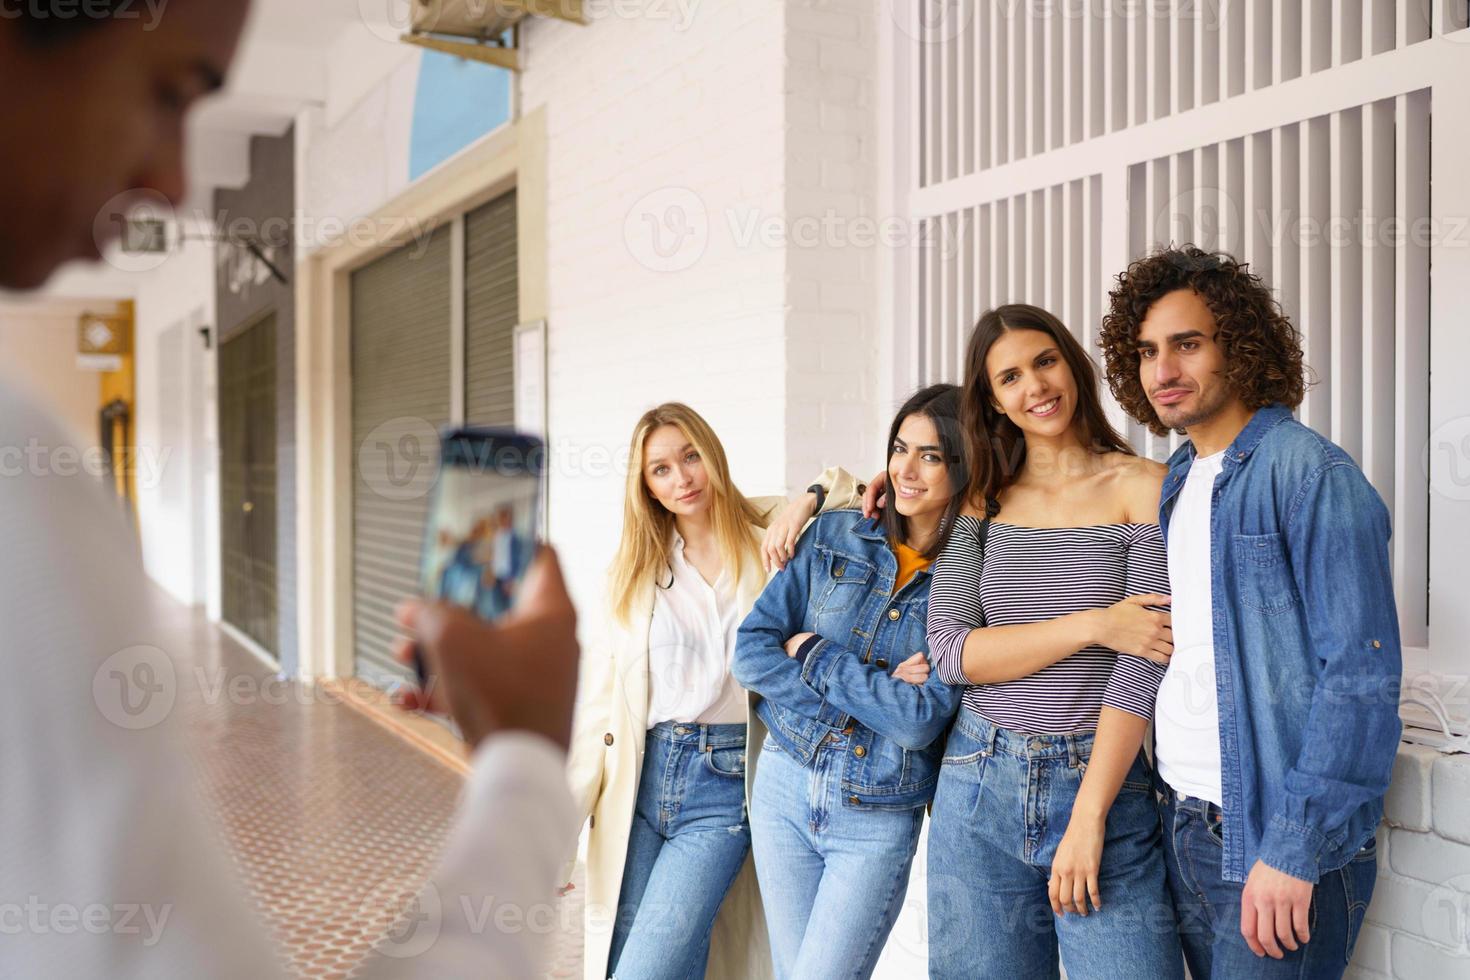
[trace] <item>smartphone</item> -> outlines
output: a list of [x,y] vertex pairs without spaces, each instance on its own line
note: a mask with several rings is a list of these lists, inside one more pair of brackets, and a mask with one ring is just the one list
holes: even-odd
[[[539,437],[507,429],[469,427],[446,430],[441,435],[440,469],[426,526],[421,561],[421,590],[426,599],[456,603],[488,621],[495,621],[511,608],[537,548],[545,461],[545,445]],[[414,647],[414,667],[421,687],[428,687],[428,675],[421,649]]]

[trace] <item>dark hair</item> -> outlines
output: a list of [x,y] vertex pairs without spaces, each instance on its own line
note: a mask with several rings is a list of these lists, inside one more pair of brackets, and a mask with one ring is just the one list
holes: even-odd
[[91,0],[70,16],[60,16],[59,12],[40,10],[30,3],[17,5],[19,9],[4,19],[14,20],[24,40],[36,46],[46,46],[74,40],[93,30],[133,5],[133,0]]
[[[928,559],[937,556],[947,541],[956,517],[964,505],[969,481],[969,470],[964,438],[960,423],[960,389],[957,385],[940,383],[923,388],[911,395],[895,415],[889,433],[884,460],[890,459],[901,425],[910,415],[926,416],[934,424],[948,471],[952,496],[941,518],[938,533],[923,553]],[[907,537],[907,519],[899,513],[893,502],[896,488],[889,487],[889,503],[881,512],[880,521],[891,542],[904,542]]]
[[962,413],[972,471],[970,494],[977,507],[997,498],[1002,490],[1015,480],[1026,459],[1025,434],[1003,413],[995,410],[993,391],[985,363],[991,347],[1008,330],[1035,330],[1051,337],[1071,371],[1077,388],[1078,404],[1073,420],[1083,444],[1096,453],[1115,451],[1134,455],[1132,449],[1107,419],[1100,400],[1097,369],[1080,344],[1056,316],[1041,308],[1025,304],[1006,304],[982,313],[970,336],[965,355],[964,399]]
[[1180,289],[1193,290],[1207,304],[1216,321],[1215,343],[1222,349],[1225,366],[1221,374],[1229,388],[1251,411],[1277,402],[1295,409],[1305,396],[1306,381],[1300,336],[1264,283],[1243,264],[1227,254],[1187,245],[1159,251],[1134,262],[1117,277],[1117,284],[1110,294],[1110,308],[1103,320],[1100,339],[1109,387],[1124,411],[1158,435],[1168,434],[1139,381],[1138,331],[1151,306],[1162,296]]

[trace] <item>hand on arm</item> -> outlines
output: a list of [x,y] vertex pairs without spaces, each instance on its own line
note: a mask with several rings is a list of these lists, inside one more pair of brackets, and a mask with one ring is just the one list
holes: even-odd
[[1094,911],[1102,908],[1099,882],[1100,863],[1106,834],[1107,815],[1140,749],[1148,723],[1148,719],[1106,705],[1101,712],[1092,751],[1067,827],[1052,864],[1049,892],[1053,912],[1060,915],[1071,912],[1087,916],[1089,900]]
[[1131,596],[1108,608],[1086,610],[1042,622],[973,629],[963,641],[963,672],[972,684],[993,684],[1028,676],[1090,646],[1101,646],[1167,665],[1173,650],[1169,614],[1152,611],[1147,606],[1169,604],[1170,598],[1162,595]]
[[922,686],[928,681],[931,675],[931,666],[927,657],[923,652],[917,652],[898,665],[891,676],[896,679],[915,686]]
[[767,573],[782,570],[795,553],[797,541],[808,522],[818,514],[832,510],[853,507],[860,501],[864,488],[850,473],[840,467],[830,467],[813,480],[811,486],[823,487],[824,498],[819,502],[816,494],[809,490],[795,497],[770,518],[760,549],[763,565]]
[[887,475],[886,471],[881,471],[873,477],[863,493],[862,498],[862,511],[865,517],[876,518],[886,503],[886,497]]

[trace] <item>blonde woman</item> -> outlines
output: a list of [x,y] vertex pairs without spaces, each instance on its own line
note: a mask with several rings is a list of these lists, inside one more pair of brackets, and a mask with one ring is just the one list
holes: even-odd
[[[626,980],[769,977],[772,969],[751,861],[746,805],[747,695],[729,674],[738,628],[765,585],[759,546],[770,508],[783,500],[747,500],[733,484],[722,445],[705,420],[685,404],[664,403],[641,416],[631,441],[621,544],[609,575],[607,656],[590,667],[571,748],[570,775],[575,799],[591,819],[587,861],[586,977]],[[859,492],[850,479],[824,473],[829,507],[855,504]]]

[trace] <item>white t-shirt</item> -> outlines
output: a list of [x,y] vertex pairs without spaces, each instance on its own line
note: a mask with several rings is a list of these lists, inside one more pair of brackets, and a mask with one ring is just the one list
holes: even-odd
[[1212,609],[1211,558],[1211,519],[1214,481],[1223,468],[1224,451],[1194,460],[1170,519],[1167,548],[1171,595],[1174,654],[1158,693],[1155,713],[1156,761],[1160,776],[1175,792],[1223,805]]
[[664,721],[707,724],[729,724],[746,722],[746,695],[730,672],[741,617],[737,613],[737,597],[727,569],[712,586],[684,556],[685,541],[676,532],[671,550],[672,585],[668,588],[657,587],[649,638],[649,728]]
[[[48,415],[0,385],[0,662],[10,695],[0,718],[0,960],[4,976],[262,980],[282,972],[193,784],[173,696],[189,675],[175,663],[163,630],[150,619],[136,540],[99,480],[52,462],[76,445]],[[475,911],[493,907],[550,908],[556,866],[575,836],[573,806],[564,778],[565,754],[545,738],[508,732],[488,738],[477,751],[458,818],[419,909],[435,911],[411,935],[430,941],[425,949],[383,948],[361,975],[382,980],[431,976],[530,977],[545,969],[545,930],[486,928]]]

